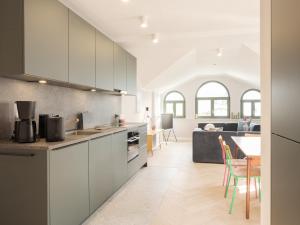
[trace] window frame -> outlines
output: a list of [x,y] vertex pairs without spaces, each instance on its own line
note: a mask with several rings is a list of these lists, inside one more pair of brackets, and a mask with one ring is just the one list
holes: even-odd
[[[164,113],[166,113],[166,109],[167,103],[171,104],[173,105],[173,109],[174,115],[173,113],[173,118],[186,118],[186,102],[185,97],[181,92],[174,90],[176,91],[170,91],[165,95],[164,100]],[[184,99],[179,101],[177,100],[172,100],[167,101],[166,98],[167,98],[169,94],[171,94],[172,93],[176,93],[180,94],[183,98]],[[176,113],[176,104],[178,103],[182,103],[183,105],[183,116],[177,116]]]
[[260,93],[261,96],[261,93],[259,89],[251,88],[253,89],[249,89],[245,91],[244,91],[241,97],[240,103],[241,107],[241,116],[243,119],[244,115],[244,103],[251,103],[251,114],[250,118],[256,119],[260,119],[261,118],[261,114],[260,116],[255,116],[255,103],[261,103],[261,99],[259,100],[244,100],[243,98],[245,95],[246,94],[251,91],[255,91]]
[[[198,118],[214,118],[219,119],[226,118],[230,118],[230,108],[231,104],[230,97],[230,93],[227,87],[222,83],[218,81],[212,80],[210,81],[205,82],[197,89],[195,99],[195,117]],[[229,97],[198,97],[198,93],[201,88],[208,83],[217,83],[223,86],[227,92],[228,96]],[[211,104],[211,115],[209,116],[199,116],[198,113],[198,100],[210,100]],[[227,116],[215,116],[214,113],[214,102],[217,100],[227,100]]]

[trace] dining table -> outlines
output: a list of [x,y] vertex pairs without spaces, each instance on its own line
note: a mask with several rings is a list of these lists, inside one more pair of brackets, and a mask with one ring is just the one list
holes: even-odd
[[246,192],[246,219],[250,219],[250,179],[251,163],[255,161],[260,161],[261,155],[261,137],[257,136],[253,137],[249,136],[233,136],[231,137],[235,144],[235,157],[239,156],[238,155],[238,151],[240,150],[245,154],[247,162],[247,173]]

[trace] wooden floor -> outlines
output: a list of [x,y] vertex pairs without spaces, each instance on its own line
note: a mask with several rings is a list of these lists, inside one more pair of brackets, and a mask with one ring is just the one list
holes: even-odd
[[[83,225],[239,225],[243,224],[256,225],[260,225],[260,203],[255,197],[253,192],[250,221],[245,219],[245,187],[242,183],[236,200],[233,214],[229,216],[228,211],[230,202],[223,197],[224,188],[221,186],[223,169],[223,165],[203,164],[196,164],[192,163],[192,144],[188,142],[179,142],[177,143],[172,143],[162,149],[154,152],[154,156],[149,158],[149,166],[143,169],[132,179],[102,207]],[[231,188],[229,197],[231,197],[232,190]]]

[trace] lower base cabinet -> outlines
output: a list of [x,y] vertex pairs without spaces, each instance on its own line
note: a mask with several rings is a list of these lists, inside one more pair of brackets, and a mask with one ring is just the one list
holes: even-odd
[[89,149],[88,141],[61,149],[50,151],[49,164],[50,171],[49,172],[49,179],[50,189],[49,197],[50,225],[80,225],[89,215],[89,164],[88,153]]
[[113,176],[112,155],[112,136],[111,135],[96,139],[90,141],[89,146],[89,165],[90,199],[90,213],[92,213],[99,207],[112,195],[113,191],[113,179],[112,174]]
[[127,161],[127,130],[117,133],[51,151],[39,151],[35,150],[31,151],[22,150],[10,151],[1,150],[0,153],[0,224],[7,225],[80,225],[133,175],[144,165],[147,163],[147,155],[146,146],[140,146],[140,154],[136,159],[129,163]]
[[127,158],[128,160],[127,151],[127,131],[122,132],[116,133],[112,135],[112,152],[113,156],[112,160],[113,168],[113,190],[115,191],[119,189],[127,180],[127,164],[128,166]]

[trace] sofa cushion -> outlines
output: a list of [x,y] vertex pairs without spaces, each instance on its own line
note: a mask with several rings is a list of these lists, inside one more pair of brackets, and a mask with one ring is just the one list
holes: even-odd
[[[218,138],[220,134],[221,135],[225,141],[230,147],[233,152],[235,148],[235,145],[231,137],[234,136],[245,136],[245,133],[254,133],[259,134],[259,132],[251,132],[223,131],[194,131],[193,134],[193,161],[196,163],[223,163],[223,161],[221,149]],[[238,151],[238,158],[244,158],[245,156],[242,151]]]
[[225,123],[223,129],[223,131],[237,131],[238,125],[237,123]]
[[[237,123],[213,123],[216,128],[220,128],[223,127],[223,131],[237,131],[238,125]],[[198,123],[198,128],[200,128],[204,130],[205,126],[209,123]]]

